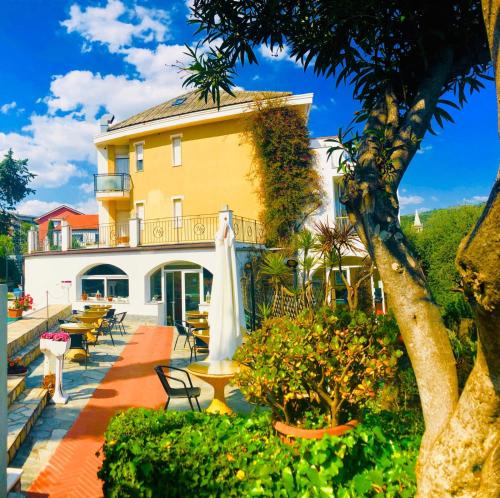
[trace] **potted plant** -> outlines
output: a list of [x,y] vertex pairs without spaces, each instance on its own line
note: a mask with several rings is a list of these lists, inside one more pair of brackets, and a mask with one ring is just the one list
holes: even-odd
[[381,389],[396,373],[397,360],[401,353],[397,345],[394,329],[380,326],[374,317],[367,317],[362,314],[337,313],[328,307],[316,311],[306,310],[297,319],[277,318],[266,320],[261,329],[251,334],[246,342],[236,352],[235,359],[246,366],[235,378],[235,382],[250,402],[269,406],[273,412],[275,429],[287,438],[303,437],[308,438],[319,438],[327,433],[338,435],[353,427],[360,409],[372,403]]
[[20,318],[23,312],[28,310],[32,308],[33,300],[31,296],[28,294],[21,297],[17,297],[13,300],[9,302],[8,313],[9,318]]
[[88,298],[88,294],[86,292],[82,292],[82,293],[81,297],[82,301],[86,301]]

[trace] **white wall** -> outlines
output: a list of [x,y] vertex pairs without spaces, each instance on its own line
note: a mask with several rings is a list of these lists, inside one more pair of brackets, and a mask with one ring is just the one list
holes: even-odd
[[[63,304],[70,303],[80,308],[85,304],[81,300],[81,283],[78,277],[91,267],[101,264],[109,264],[114,265],[123,270],[129,276],[129,303],[116,303],[117,312],[126,311],[130,314],[137,315],[157,316],[159,304],[146,302],[148,297],[149,275],[162,265],[178,261],[186,261],[203,266],[213,273],[214,269],[214,249],[207,249],[181,250],[166,249],[152,251],[134,250],[115,252],[89,250],[88,254],[84,253],[53,254],[47,253],[39,255],[26,255],[25,264],[25,291],[33,297],[35,308],[44,307],[46,300],[46,291],[49,291],[49,304]],[[71,286],[68,293],[60,282],[71,280]]]

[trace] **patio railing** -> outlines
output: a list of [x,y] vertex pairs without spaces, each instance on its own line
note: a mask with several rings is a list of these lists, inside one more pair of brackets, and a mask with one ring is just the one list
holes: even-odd
[[257,244],[264,244],[265,240],[265,233],[263,224],[255,220],[237,216],[233,216],[233,227],[235,235],[237,241],[246,243]]
[[[62,251],[61,239],[71,234],[71,238],[68,244],[64,246],[69,250],[76,250],[102,248],[135,246],[168,245],[190,243],[213,242],[220,222],[220,213],[197,215],[147,220],[133,220],[123,223],[100,224],[95,230],[78,231],[78,230],[55,234],[51,238],[46,236],[42,240],[35,231],[35,252]],[[233,228],[235,233],[236,241],[247,244],[264,244],[264,229],[262,224],[255,220],[238,216],[233,216]],[[131,235],[130,229],[135,230]]]
[[213,241],[217,230],[219,222],[219,214],[210,214],[208,215],[201,215],[165,218],[141,221],[140,228],[140,245],[156,245],[201,242]]

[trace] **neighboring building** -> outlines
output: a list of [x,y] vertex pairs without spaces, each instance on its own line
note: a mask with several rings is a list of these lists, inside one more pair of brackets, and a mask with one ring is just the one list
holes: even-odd
[[[82,296],[93,300],[98,295],[112,300],[117,311],[127,311],[131,314],[157,316],[160,323],[185,318],[186,311],[203,307],[206,295],[210,292],[215,263],[214,237],[221,218],[227,218],[233,225],[237,241],[237,258],[241,267],[248,260],[248,253],[262,244],[262,229],[255,219],[261,207],[252,178],[253,149],[246,135],[247,120],[258,92],[235,91],[235,97],[223,94],[219,108],[211,102],[200,101],[195,93],[188,93],[113,125],[111,117],[106,116],[101,122],[101,132],[94,140],[97,150],[97,173],[94,179],[96,198],[99,203],[99,248],[72,249],[70,227],[61,225],[61,251],[47,251],[36,243],[36,236],[31,234],[30,253],[26,258],[26,289],[34,298],[36,303],[43,303],[48,290],[50,302],[71,302],[83,307]],[[266,96],[283,98],[289,105],[299,106],[308,114],[312,101],[312,94],[296,95],[277,91]]]
[[[329,155],[327,150],[338,145],[335,135],[311,139],[311,147],[316,155],[316,163],[325,195],[323,204],[308,221],[307,228],[314,231],[314,224],[320,221],[331,225],[348,224],[349,222],[345,206],[341,203],[342,187],[341,180],[343,173],[339,171],[339,167],[342,151],[336,149]],[[346,255],[342,260],[342,268],[349,284],[357,277],[363,265],[363,260],[367,257],[367,253],[360,241],[357,250]],[[378,313],[385,313],[386,307],[383,286],[377,271],[374,271],[373,276],[368,280],[373,306]],[[343,304],[347,302],[345,286],[338,270],[335,270],[335,279],[336,297],[339,304]],[[321,269],[317,268],[312,274],[313,285],[317,286],[322,285],[324,277]]]
[[99,240],[99,233],[98,235],[99,224],[98,215],[88,215],[66,205],[62,205],[36,218],[35,221],[38,225],[38,229],[39,247],[49,249],[60,249],[61,245],[61,227],[64,220],[71,228],[72,230],[73,241],[72,245],[76,248],[83,246],[96,246]]

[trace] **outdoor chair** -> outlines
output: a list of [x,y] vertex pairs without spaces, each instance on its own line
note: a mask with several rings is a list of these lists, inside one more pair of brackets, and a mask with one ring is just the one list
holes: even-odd
[[87,369],[88,358],[89,354],[89,343],[86,334],[70,334],[70,344],[69,349],[76,349],[85,351],[85,369]]
[[62,324],[70,323],[70,320],[66,319],[58,319],[59,326],[60,325],[64,325]]
[[106,314],[104,318],[106,319],[110,319],[114,317],[115,313],[116,310],[112,308],[108,310],[107,310]]
[[113,346],[115,345],[113,336],[112,335],[112,330],[114,322],[115,321],[110,321],[103,319],[99,319],[98,324],[98,326],[95,332],[96,336],[96,344],[97,342],[97,337],[101,335],[105,336],[105,335],[109,334]]
[[84,305],[84,310],[88,310],[92,307],[90,305]]
[[[201,412],[201,408],[198,399],[201,393],[201,388],[193,386],[189,373],[185,370],[167,365],[157,365],[155,370],[167,395],[167,401],[164,407],[165,410],[167,410],[171,399],[176,398],[187,398],[189,402],[191,409],[195,411],[192,401],[193,397],[196,402],[199,411]],[[187,378],[187,383],[183,380],[169,375],[166,373],[169,369],[174,371],[183,373]],[[170,382],[176,382],[182,385],[184,387],[172,387]]]
[[176,349],[177,343],[179,339],[181,336],[185,337],[184,348],[189,341],[189,334],[188,332],[189,326],[186,327],[183,323],[183,322],[179,320],[175,320],[173,325],[176,327],[178,334],[174,346],[174,350]]
[[125,334],[125,329],[123,323],[126,317],[127,313],[128,312],[121,312],[123,313],[118,313],[114,315],[113,320],[113,328],[117,328],[121,335]]

